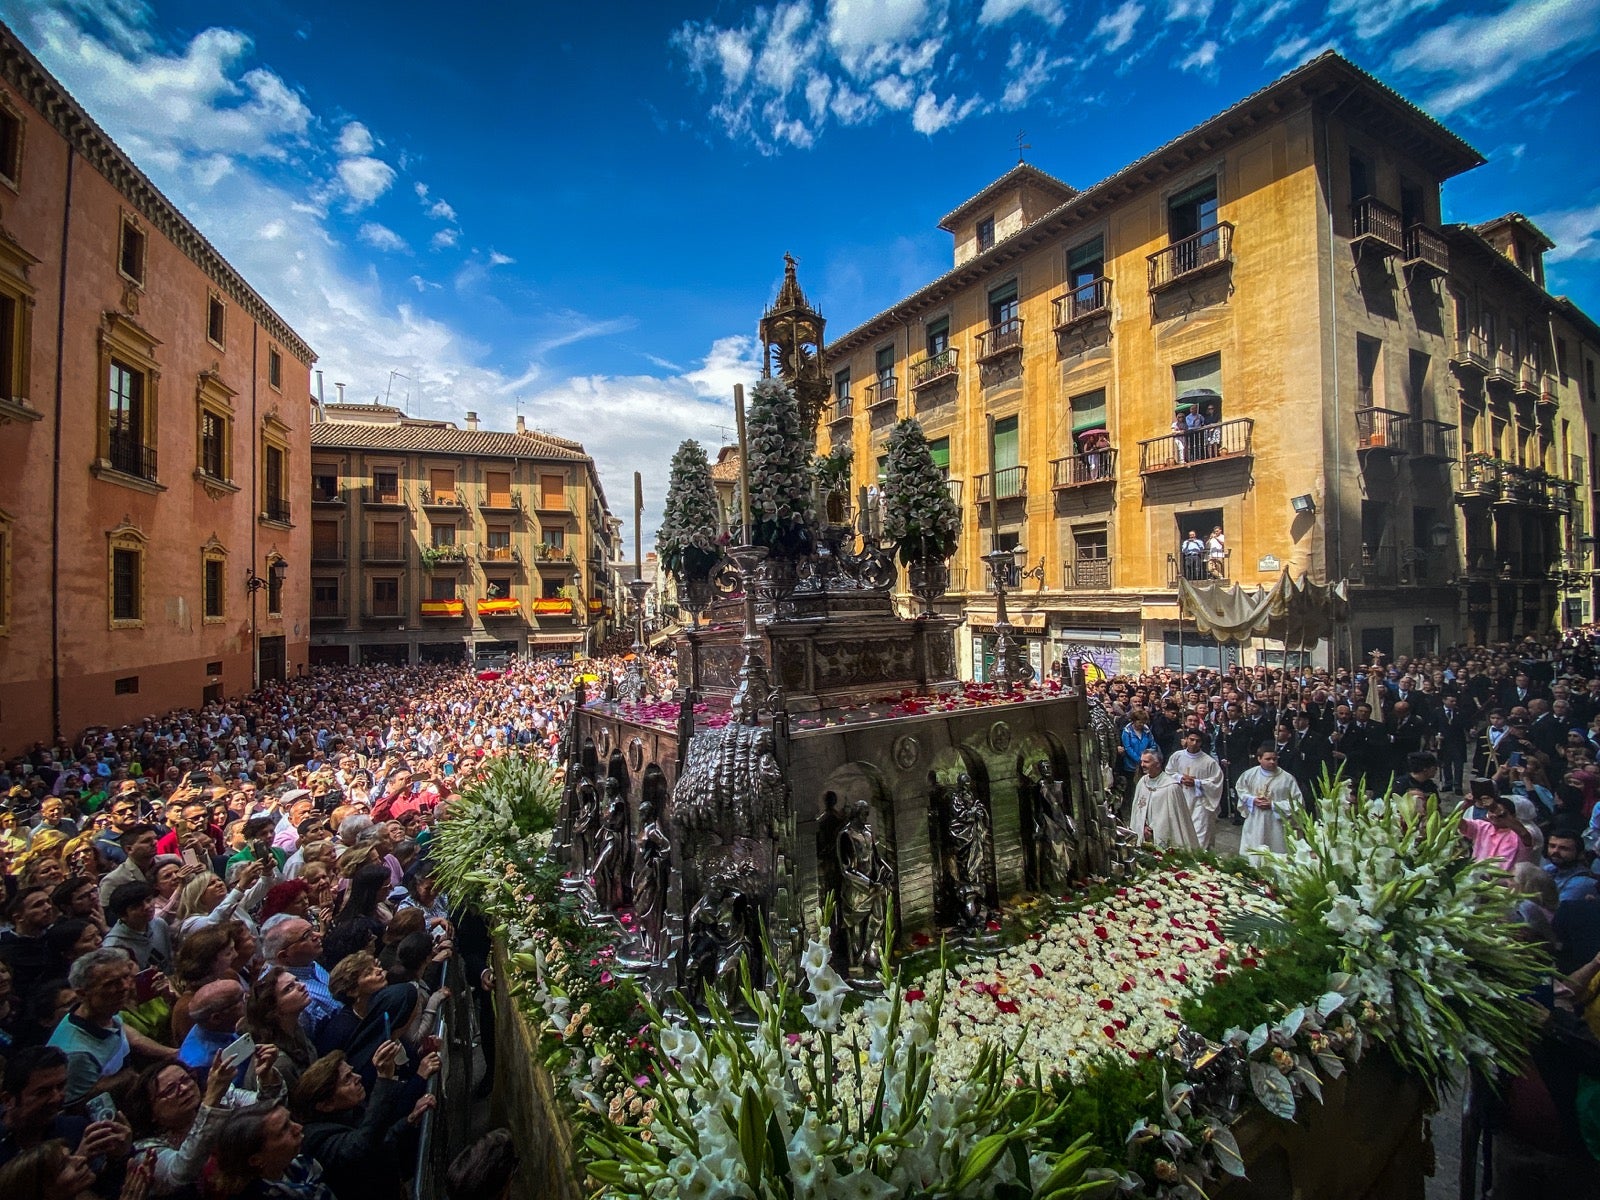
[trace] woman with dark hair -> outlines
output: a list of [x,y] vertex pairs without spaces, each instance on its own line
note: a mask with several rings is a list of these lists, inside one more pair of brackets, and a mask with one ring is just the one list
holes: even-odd
[[134,1153],[146,1152],[153,1155],[152,1195],[173,1195],[199,1179],[229,1111],[262,1101],[274,1103],[282,1099],[285,1090],[274,1066],[278,1053],[275,1046],[258,1047],[252,1062],[265,1087],[262,1094],[231,1086],[235,1073],[222,1064],[220,1052],[212,1065],[203,1088],[197,1084],[193,1073],[179,1062],[158,1063],[143,1070],[124,1097],[122,1107],[136,1138]]
[[233,1112],[224,1123],[215,1151],[217,1170],[212,1182],[216,1196],[251,1200],[337,1200],[323,1180],[320,1165],[301,1153],[304,1132],[284,1106],[261,1104]]
[[[301,1013],[309,1006],[311,997],[303,982],[286,968],[276,965],[268,969],[255,983],[246,1004],[245,1030],[251,1034],[258,1046],[275,1045],[281,1053],[276,1068],[287,1089],[292,1090],[302,1071],[317,1059],[316,1050],[300,1022]],[[247,1087],[255,1085],[255,1074],[252,1068],[245,1081]]]
[[[389,870],[380,863],[362,863],[353,874],[347,896],[324,940],[323,965],[330,968],[351,953],[370,949],[380,943],[386,923],[380,914],[379,905],[389,889]],[[350,853],[360,853],[359,848]]]
[[[15,1156],[0,1169],[0,1196],[24,1198],[28,1200],[95,1200],[95,1174],[85,1157],[70,1150],[65,1140],[53,1139]],[[142,1200],[149,1194],[150,1168],[142,1160],[136,1160],[125,1176],[119,1200]]]

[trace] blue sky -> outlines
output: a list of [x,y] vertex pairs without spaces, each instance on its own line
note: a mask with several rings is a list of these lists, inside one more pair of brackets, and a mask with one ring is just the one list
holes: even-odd
[[474,408],[490,427],[509,428],[520,410],[532,425],[582,440],[595,456],[614,509],[631,524],[629,474],[646,474],[646,535],[654,529],[671,451],[688,435],[714,447],[732,423],[731,384],[755,375],[754,324],[792,250],[808,291],[839,334],[946,269],[951,249],[936,220],[1016,162],[1019,130],[1033,164],[1084,187],[1331,45],[1438,115],[1491,160],[1445,189],[1446,220],[1480,220],[1514,209],[1531,215],[1562,245],[1549,261],[1550,284],[1600,317],[1600,165],[1592,146],[1600,120],[1600,0],[1236,0],[803,0],[775,5],[618,3],[598,7],[287,2],[224,6],[130,0],[0,1],[0,15],[319,353],[329,397],[340,380],[351,400],[389,397],[416,415],[454,419]]

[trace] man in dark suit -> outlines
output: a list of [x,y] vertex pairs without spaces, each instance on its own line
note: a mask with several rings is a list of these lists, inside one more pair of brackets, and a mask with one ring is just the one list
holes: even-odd
[[1363,702],[1356,707],[1353,720],[1341,743],[1349,768],[1346,776],[1355,784],[1363,781],[1366,791],[1380,792],[1386,789],[1392,772],[1388,731],[1384,726],[1372,720],[1372,709]]
[[1499,705],[1508,711],[1515,707],[1526,706],[1531,699],[1549,699],[1549,692],[1533,682],[1527,670],[1518,670],[1511,682],[1500,688]]
[[1428,726],[1407,701],[1401,700],[1394,705],[1389,732],[1389,769],[1396,774],[1405,774],[1410,756],[1422,750],[1425,742],[1430,737]]
[[1468,739],[1473,722],[1461,705],[1458,695],[1446,694],[1443,698],[1436,725],[1441,771],[1440,785],[1446,791],[1461,792],[1465,784],[1465,773],[1468,754]]
[[1314,789],[1319,786],[1324,770],[1333,771],[1333,748],[1328,738],[1315,729],[1308,713],[1300,710],[1292,718],[1293,731],[1292,738],[1293,753],[1298,765],[1293,773],[1310,805],[1314,799]]
[[1528,739],[1553,762],[1559,761],[1566,744],[1567,731],[1572,727],[1567,715],[1567,701],[1560,699],[1548,703],[1537,698],[1530,702],[1530,712],[1534,716],[1528,731]]

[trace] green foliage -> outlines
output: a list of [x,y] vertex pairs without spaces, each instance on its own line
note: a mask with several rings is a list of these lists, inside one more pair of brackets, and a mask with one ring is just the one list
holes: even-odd
[[912,418],[899,422],[889,435],[883,492],[885,506],[884,533],[895,544],[897,557],[905,564],[920,558],[948,559],[956,550],[961,518],[938,467],[934,463],[920,424]]
[[1056,1091],[1064,1096],[1053,1140],[1061,1141],[1084,1135],[1104,1156],[1105,1164],[1120,1165],[1125,1158],[1129,1131],[1141,1120],[1154,1118],[1161,1113],[1163,1092],[1163,1062],[1153,1057],[1131,1062],[1112,1055],[1100,1055],[1084,1069],[1076,1085],[1063,1076],[1057,1078]]
[[774,555],[793,555],[808,549],[813,518],[812,493],[813,478],[810,446],[792,390],[779,379],[763,379],[754,386],[747,421],[748,469],[753,544],[764,546]]
[[1201,994],[1184,999],[1178,1011],[1184,1024],[1219,1042],[1229,1029],[1250,1029],[1264,1021],[1274,1020],[1290,1007],[1327,991],[1327,977],[1337,960],[1331,946],[1324,942],[1300,942],[1276,951],[1264,952],[1256,966],[1238,969]]
[[672,459],[662,523],[657,535],[657,549],[663,567],[673,575],[687,579],[702,579],[708,576],[720,557],[717,523],[718,502],[707,456],[698,441],[688,439],[680,444]]

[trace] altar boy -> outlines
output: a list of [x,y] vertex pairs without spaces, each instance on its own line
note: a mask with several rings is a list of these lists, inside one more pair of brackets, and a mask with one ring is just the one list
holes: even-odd
[[1272,744],[1264,744],[1256,751],[1257,765],[1242,774],[1237,784],[1239,803],[1244,816],[1240,848],[1253,862],[1259,859],[1262,851],[1286,852],[1285,821],[1304,800],[1302,791],[1293,776],[1279,767],[1277,750]]

